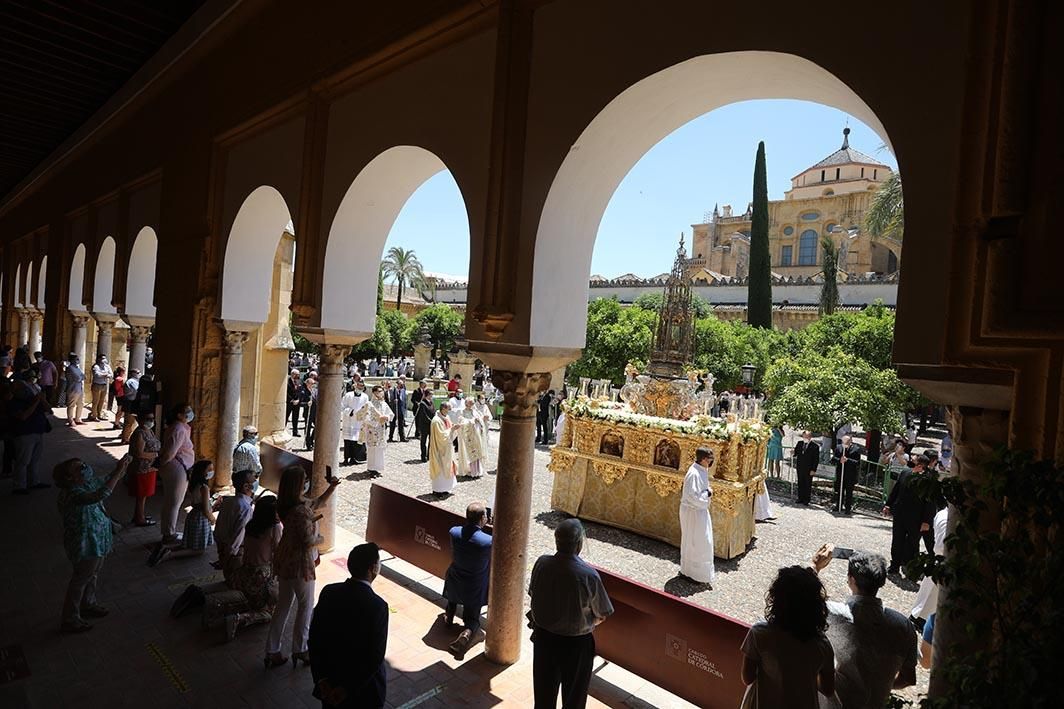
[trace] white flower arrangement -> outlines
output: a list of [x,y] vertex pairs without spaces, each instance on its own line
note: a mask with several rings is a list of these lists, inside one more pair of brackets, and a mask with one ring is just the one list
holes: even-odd
[[768,439],[770,431],[761,421],[743,420],[730,425],[727,420],[706,415],[697,415],[688,420],[680,420],[641,414],[631,411],[625,403],[593,400],[583,397],[578,397],[564,402],[563,407],[568,415],[619,424],[625,424],[641,428],[682,434],[724,441],[729,440],[733,434],[738,434],[743,442],[760,442]]

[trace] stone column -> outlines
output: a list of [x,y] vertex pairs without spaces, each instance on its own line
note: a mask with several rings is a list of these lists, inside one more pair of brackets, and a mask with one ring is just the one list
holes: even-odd
[[20,307],[16,309],[18,314],[19,322],[18,341],[17,346],[22,346],[28,344],[29,340],[30,322],[28,312],[26,309]]
[[[215,458],[216,475],[213,484],[214,488],[224,488],[229,486],[231,482],[233,461],[232,454],[237,444],[240,425],[240,394],[242,381],[243,349],[249,335],[246,331],[226,330],[224,336],[224,346],[222,380],[222,389],[220,393],[220,411],[217,452]],[[141,348],[143,365],[143,343]]]
[[450,363],[449,374],[452,378],[455,374],[461,374],[462,389],[468,396],[472,391],[473,380],[475,369],[475,365],[476,357],[463,349],[461,349],[450,355]]
[[[350,351],[350,345],[323,344],[321,350],[318,372],[319,376],[315,442],[312,479],[312,495],[316,496],[322,493],[328,485],[326,478],[327,467],[335,476],[338,472],[340,435],[341,401],[343,393],[343,359]],[[334,547],[336,495],[332,495],[321,513],[324,517],[319,523],[319,532],[324,540],[319,548],[321,552],[328,552]]]
[[95,357],[101,354],[105,354],[110,361],[111,356],[113,329],[116,320],[114,316],[100,315],[93,315],[97,323],[97,351],[94,355],[93,362],[95,362]]
[[492,382],[503,395],[504,407],[500,430],[495,499],[493,538],[486,643],[486,656],[495,663],[514,664],[520,657],[522,628],[525,624],[523,605],[526,586],[525,572],[529,565],[527,556],[532,488],[535,416],[538,396],[550,386],[550,373],[524,373],[493,370]]
[[[983,478],[983,467],[998,446],[1003,445],[1008,441],[1009,413],[1004,411],[950,406],[948,419],[954,442],[954,457],[951,472],[962,479],[978,482]],[[939,589],[938,611],[936,615],[933,646],[933,667],[941,667],[948,657],[962,656],[978,650],[989,650],[994,640],[992,631],[982,634],[979,641],[973,641],[967,635],[964,625],[974,623],[979,627],[992,628],[994,619],[986,616],[988,604],[976,604],[953,596],[950,585],[942,584]],[[1002,511],[999,503],[988,501],[987,511],[983,512],[980,527],[988,532],[1000,532],[1002,521]],[[947,677],[933,671],[930,678],[929,697],[947,697],[953,689]],[[970,598],[977,597],[980,588],[992,587],[997,581],[987,573],[986,579],[969,581],[968,594]],[[957,521],[955,510],[951,507],[947,533],[952,533]],[[956,605],[958,613],[950,613]],[[951,554],[947,544],[946,557]]]
[[85,362],[87,334],[87,329],[88,317],[83,315],[72,315],[73,329],[73,337],[72,352],[78,356],[81,368],[85,366]]
[[129,354],[128,369],[135,369],[144,374],[145,369],[146,344],[151,332],[151,327],[142,325],[131,325],[129,335]]
[[28,315],[29,319],[29,334],[28,338],[29,350],[31,354],[41,350],[41,342],[43,318],[43,313],[36,311],[30,311]]
[[428,343],[419,342],[414,345],[414,372],[413,376],[414,380],[419,381],[429,375],[429,369],[432,350],[432,345]]

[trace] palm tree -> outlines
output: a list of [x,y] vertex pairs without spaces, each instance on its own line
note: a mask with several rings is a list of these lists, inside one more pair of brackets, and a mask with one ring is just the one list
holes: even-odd
[[900,241],[903,235],[904,223],[904,212],[902,182],[900,176],[897,172],[893,172],[876,192],[865,218],[865,228],[874,236],[888,237]]
[[837,265],[838,257],[837,251],[831,237],[825,234],[820,242],[823,254],[822,266],[824,279],[821,291],[819,307],[819,315],[831,315],[839,304],[839,295],[837,283],[838,273]]
[[423,284],[425,277],[422,265],[413,250],[407,250],[400,247],[391,247],[382,262],[381,268],[384,275],[396,281],[397,287],[396,309],[401,311],[401,304],[404,287],[408,284],[412,287],[418,288]]

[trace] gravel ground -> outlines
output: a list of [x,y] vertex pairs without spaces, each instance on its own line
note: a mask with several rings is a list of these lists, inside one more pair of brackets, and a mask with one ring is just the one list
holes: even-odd
[[[679,550],[667,544],[593,522],[585,522],[588,540],[582,555],[589,562],[748,623],[761,619],[764,611],[764,594],[781,565],[806,564],[816,549],[827,541],[839,546],[879,552],[889,557],[890,520],[863,514],[845,517],[818,506],[799,506],[790,499],[788,485],[771,491],[775,520],[757,524],[756,535],[745,555],[728,561],[716,560],[716,580],[711,589],[678,576]],[[386,468],[381,478],[367,478],[364,464],[340,469],[345,482],[338,489],[337,523],[361,537],[365,534],[370,485],[374,482],[411,495],[424,495],[431,491],[426,464],[420,462],[417,440],[389,445],[386,454]],[[554,551],[553,528],[567,516],[550,510],[552,475],[546,468],[550,455],[547,446],[536,446],[530,538],[530,559]],[[494,470],[477,480],[460,479],[451,497],[434,503],[461,514],[471,501],[490,499],[495,486]],[[879,593],[886,605],[908,615],[918,586],[893,577]],[[835,561],[820,574],[831,600],[848,597],[845,562]],[[919,669],[917,691],[926,691],[927,672]],[[491,431],[492,452],[497,451],[498,431]],[[293,440],[293,448],[302,455],[312,455],[301,451],[302,440]],[[917,693],[910,690],[903,695],[913,699]]]

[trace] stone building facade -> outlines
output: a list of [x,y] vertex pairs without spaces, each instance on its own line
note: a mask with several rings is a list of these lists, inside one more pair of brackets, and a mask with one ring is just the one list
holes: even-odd
[[[769,201],[769,232],[772,269],[776,275],[806,277],[819,273],[822,254],[820,240],[828,234],[838,250],[840,268],[847,274],[860,275],[872,273],[886,275],[896,272],[900,266],[901,242],[890,238],[874,237],[863,229],[864,219],[875,192],[893,172],[889,166],[849,146],[849,128],[845,128],[841,148],[793,177],[784,199]],[[745,277],[748,273],[751,221],[751,207],[737,215],[729,204],[720,209],[716,207],[707,223],[693,225],[693,247],[688,272],[693,281],[711,283],[726,277]]]

